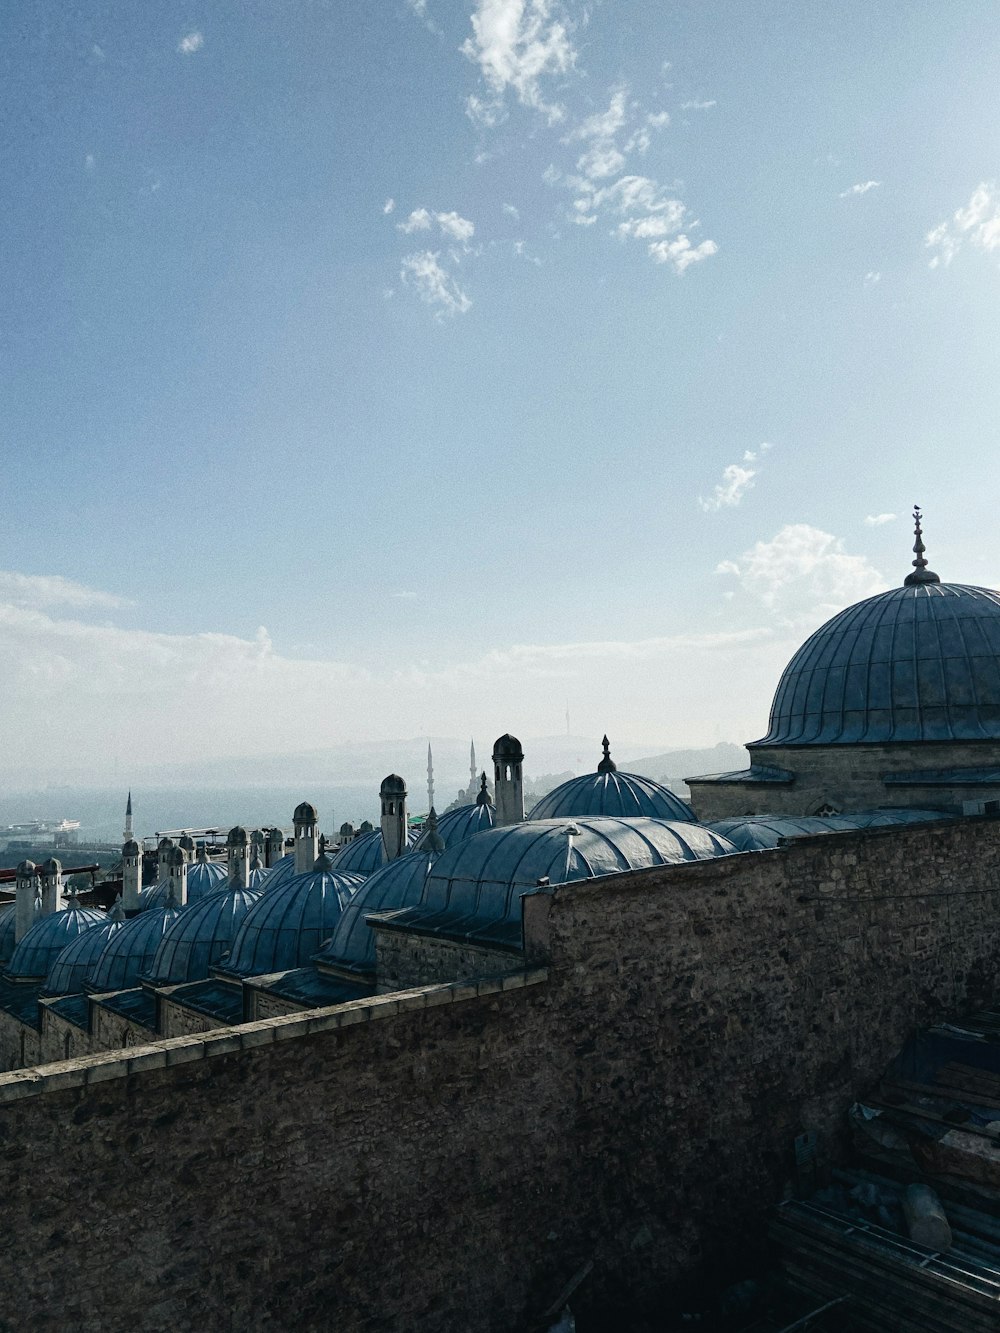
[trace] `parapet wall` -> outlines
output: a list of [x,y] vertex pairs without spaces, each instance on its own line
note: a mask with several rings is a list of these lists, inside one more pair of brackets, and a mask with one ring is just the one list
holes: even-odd
[[664,1288],[696,1272],[735,1277],[791,1167],[791,1138],[814,1127],[835,1147],[847,1104],[875,1078],[913,1028],[992,998],[1000,978],[1000,821],[984,819],[802,839],[785,848],[559,887],[529,900],[530,937],[547,941],[549,966],[485,982],[433,986],[0,1076],[0,1187],[6,1222],[0,1277],[12,1303],[11,1326],[80,1331],[265,1329],[508,1333],[538,1321],[575,1273],[594,1265],[573,1301],[582,1323],[613,1308],[620,1325],[633,1310],[662,1311]]

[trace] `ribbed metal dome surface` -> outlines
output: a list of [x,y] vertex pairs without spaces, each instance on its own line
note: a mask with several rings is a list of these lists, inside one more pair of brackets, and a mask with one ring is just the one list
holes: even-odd
[[287,882],[295,875],[295,860],[294,853],[285,853],[273,865],[266,870],[264,880],[260,887],[269,892]]
[[[187,872],[187,905],[193,904],[224,887],[228,878],[228,867],[220,862],[196,861],[189,865]],[[165,907],[169,893],[169,880],[165,879],[159,881],[156,885],[143,892],[140,903],[140,910]]]
[[249,976],[285,970],[305,965],[333,933],[351,897],[364,881],[362,876],[333,870],[328,857],[326,866],[296,877],[277,889],[263,893],[243,921],[224,966],[227,971]]
[[915,809],[901,809],[828,816],[749,816],[708,822],[706,827],[728,839],[741,851],[762,850],[777,847],[781,839],[833,832],[925,822],[949,817],[941,812]]
[[517,944],[521,943],[520,897],[546,877],[551,885],[634,870],[712,858],[737,851],[728,840],[695,823],[641,819],[594,818],[569,821],[562,819],[525,822],[480,833],[440,855],[428,875],[420,904],[401,913],[397,922],[464,938]]
[[127,921],[108,941],[87,980],[86,990],[96,993],[110,992],[138,986],[140,978],[151,970],[157,950],[165,933],[186,908],[164,907],[143,912]]
[[[444,814],[439,817],[437,831],[447,848],[477,833],[494,827],[496,813],[494,805],[480,804],[467,804],[459,807]],[[427,829],[425,825],[413,846],[413,850],[418,851],[423,850],[427,837]]]
[[256,892],[240,888],[233,890],[227,887],[185,908],[164,935],[156,953],[149,976],[162,984],[174,984],[208,978],[212,967],[230,950],[245,916],[262,895]]
[[126,923],[123,916],[107,918],[78,935],[57,955],[48,972],[42,993],[50,996],[82,994],[85,988],[84,983],[92,972],[102,952],[112,937],[123,929]]
[[99,925],[107,920],[105,913],[94,908],[83,908],[74,905],[67,909],[53,912],[41,917],[24,936],[14,950],[5,972],[12,977],[31,978],[43,978],[47,976],[54,961],[72,940],[95,925]]
[[1000,740],[1000,594],[989,589],[949,583],[925,583],[893,589],[845,609],[816,631],[797,652],[782,675],[773,702],[768,734],[754,745],[815,745],[894,742]]
[[[0,964],[8,963],[15,949],[15,936],[16,920],[15,903],[11,903],[0,908]],[[40,903],[36,897],[33,912],[33,923],[39,919]]]
[[[381,829],[379,828],[355,838],[344,847],[330,856],[332,868],[336,870],[365,875],[372,874],[384,864],[382,859],[383,843]],[[411,826],[408,830],[408,847],[413,847],[418,837],[418,830]]]
[[588,773],[569,780],[547,793],[534,807],[528,816],[531,821],[554,818],[587,817],[641,817],[694,822],[695,816],[688,804],[664,786],[650,778],[618,771]]
[[365,921],[366,913],[412,906],[420,901],[428,871],[437,858],[415,849],[413,853],[397,858],[364,880],[346,905],[331,937],[316,956],[316,962],[325,962],[367,973],[375,970],[375,935]]

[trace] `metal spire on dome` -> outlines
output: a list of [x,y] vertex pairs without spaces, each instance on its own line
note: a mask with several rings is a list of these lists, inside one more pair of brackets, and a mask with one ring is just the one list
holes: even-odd
[[426,822],[426,831],[423,837],[422,846],[423,850],[436,854],[445,850],[445,844],[439,832],[438,825],[438,819],[435,808],[431,804]]
[[480,786],[480,790],[476,798],[476,806],[493,806],[493,801],[488,790],[488,779],[485,771],[481,773]]
[[919,505],[914,505],[913,514],[915,529],[915,542],[912,548],[916,558],[912,563],[914,570],[904,578],[904,586],[911,586],[940,583],[940,577],[928,568],[928,563],[924,557],[925,547],[922,538],[922,529],[921,525],[922,513]]
[[432,749],[429,741],[427,752],[427,774],[428,806],[429,810],[434,808],[434,785],[433,770]]
[[602,761],[598,765],[597,773],[609,773],[617,771],[617,767],[610,755],[610,745],[608,736],[605,734],[602,740],[602,744],[604,753]]

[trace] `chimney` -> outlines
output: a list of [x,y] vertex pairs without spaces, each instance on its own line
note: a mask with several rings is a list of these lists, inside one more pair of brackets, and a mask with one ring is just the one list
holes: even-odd
[[187,879],[188,863],[184,850],[178,845],[170,850],[168,864],[168,879],[169,885],[168,898],[172,897],[178,906],[184,906],[187,902]]
[[17,867],[15,889],[15,944],[19,942],[35,922],[36,881],[36,866],[29,860],[24,860]]
[[142,852],[136,841],[130,839],[124,843],[122,854],[123,876],[122,905],[126,914],[134,914],[140,910],[140,902],[142,863]]
[[186,862],[190,864],[194,862],[196,855],[196,849],[194,840],[190,835],[184,834],[178,839],[178,845],[184,853]]
[[380,790],[381,807],[382,855],[383,862],[389,862],[395,859],[408,849],[408,831],[407,788],[404,780],[396,774],[390,774],[383,780]]
[[519,739],[505,733],[494,743],[493,758],[495,769],[495,779],[496,825],[502,826],[523,822],[525,817],[522,780],[523,752]]
[[236,826],[229,831],[227,839],[229,878],[228,887],[232,890],[240,887],[247,888],[249,883],[249,841],[245,828]]
[[284,833],[282,828],[272,827],[267,831],[266,850],[266,865],[271,868],[284,854]]
[[308,802],[302,802],[293,813],[295,845],[295,856],[294,869],[295,875],[306,874],[312,871],[319,853],[317,824],[318,816],[316,808]]
[[159,841],[157,849],[157,882],[167,879],[170,853],[174,847],[173,840],[168,837],[164,837]]
[[40,867],[41,881],[41,915],[48,915],[62,909],[64,905],[62,897],[62,869],[61,864],[56,858],[50,858]]

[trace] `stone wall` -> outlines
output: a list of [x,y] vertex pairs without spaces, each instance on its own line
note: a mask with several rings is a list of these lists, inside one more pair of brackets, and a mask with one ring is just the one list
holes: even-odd
[[[594,1264],[573,1302],[582,1331],[645,1311],[664,1317],[666,1288],[695,1274],[725,1283],[755,1260],[762,1215],[790,1172],[792,1136],[813,1127],[836,1149],[847,1104],[876,1077],[912,1029],[991,999],[1000,979],[1000,820],[987,819],[805,839],[780,849],[560,886],[526,900],[532,951],[547,939],[548,968],[483,982],[434,986],[155,1044],[126,1058],[118,1053],[0,1076],[0,1191],[6,1215],[0,1278],[16,1295],[21,1326],[55,1331],[337,1329],[339,1333],[509,1333],[535,1324],[573,1275]],[[121,1238],[123,1262],[93,1263],[94,1237]]]
[[446,982],[476,976],[499,975],[520,970],[525,963],[521,952],[450,940],[439,935],[399,929],[386,920],[371,922],[376,938],[377,988],[380,994],[432,982]]
[[102,1004],[99,997],[93,997],[90,1002],[90,1024],[92,1045],[95,1051],[111,1050],[131,1046],[140,1046],[156,1039],[156,1034],[141,1024]]
[[226,1026],[224,1022],[201,1013],[182,1003],[169,1000],[162,991],[158,1005],[159,1035],[167,1038],[207,1032]]
[[748,747],[751,762],[784,769],[796,774],[792,784],[704,783],[688,778],[692,805],[699,819],[708,821],[751,814],[814,815],[822,806],[831,805],[843,813],[887,806],[961,811],[963,799],[992,800],[1000,798],[1000,783],[995,787],[916,786],[884,783],[884,775],[921,770],[1000,766],[1000,746],[993,742],[924,742],[914,744],[778,747]]
[[50,1063],[91,1054],[95,1050],[89,1033],[51,1010],[44,1002],[41,1006],[41,1026],[37,1063]]

